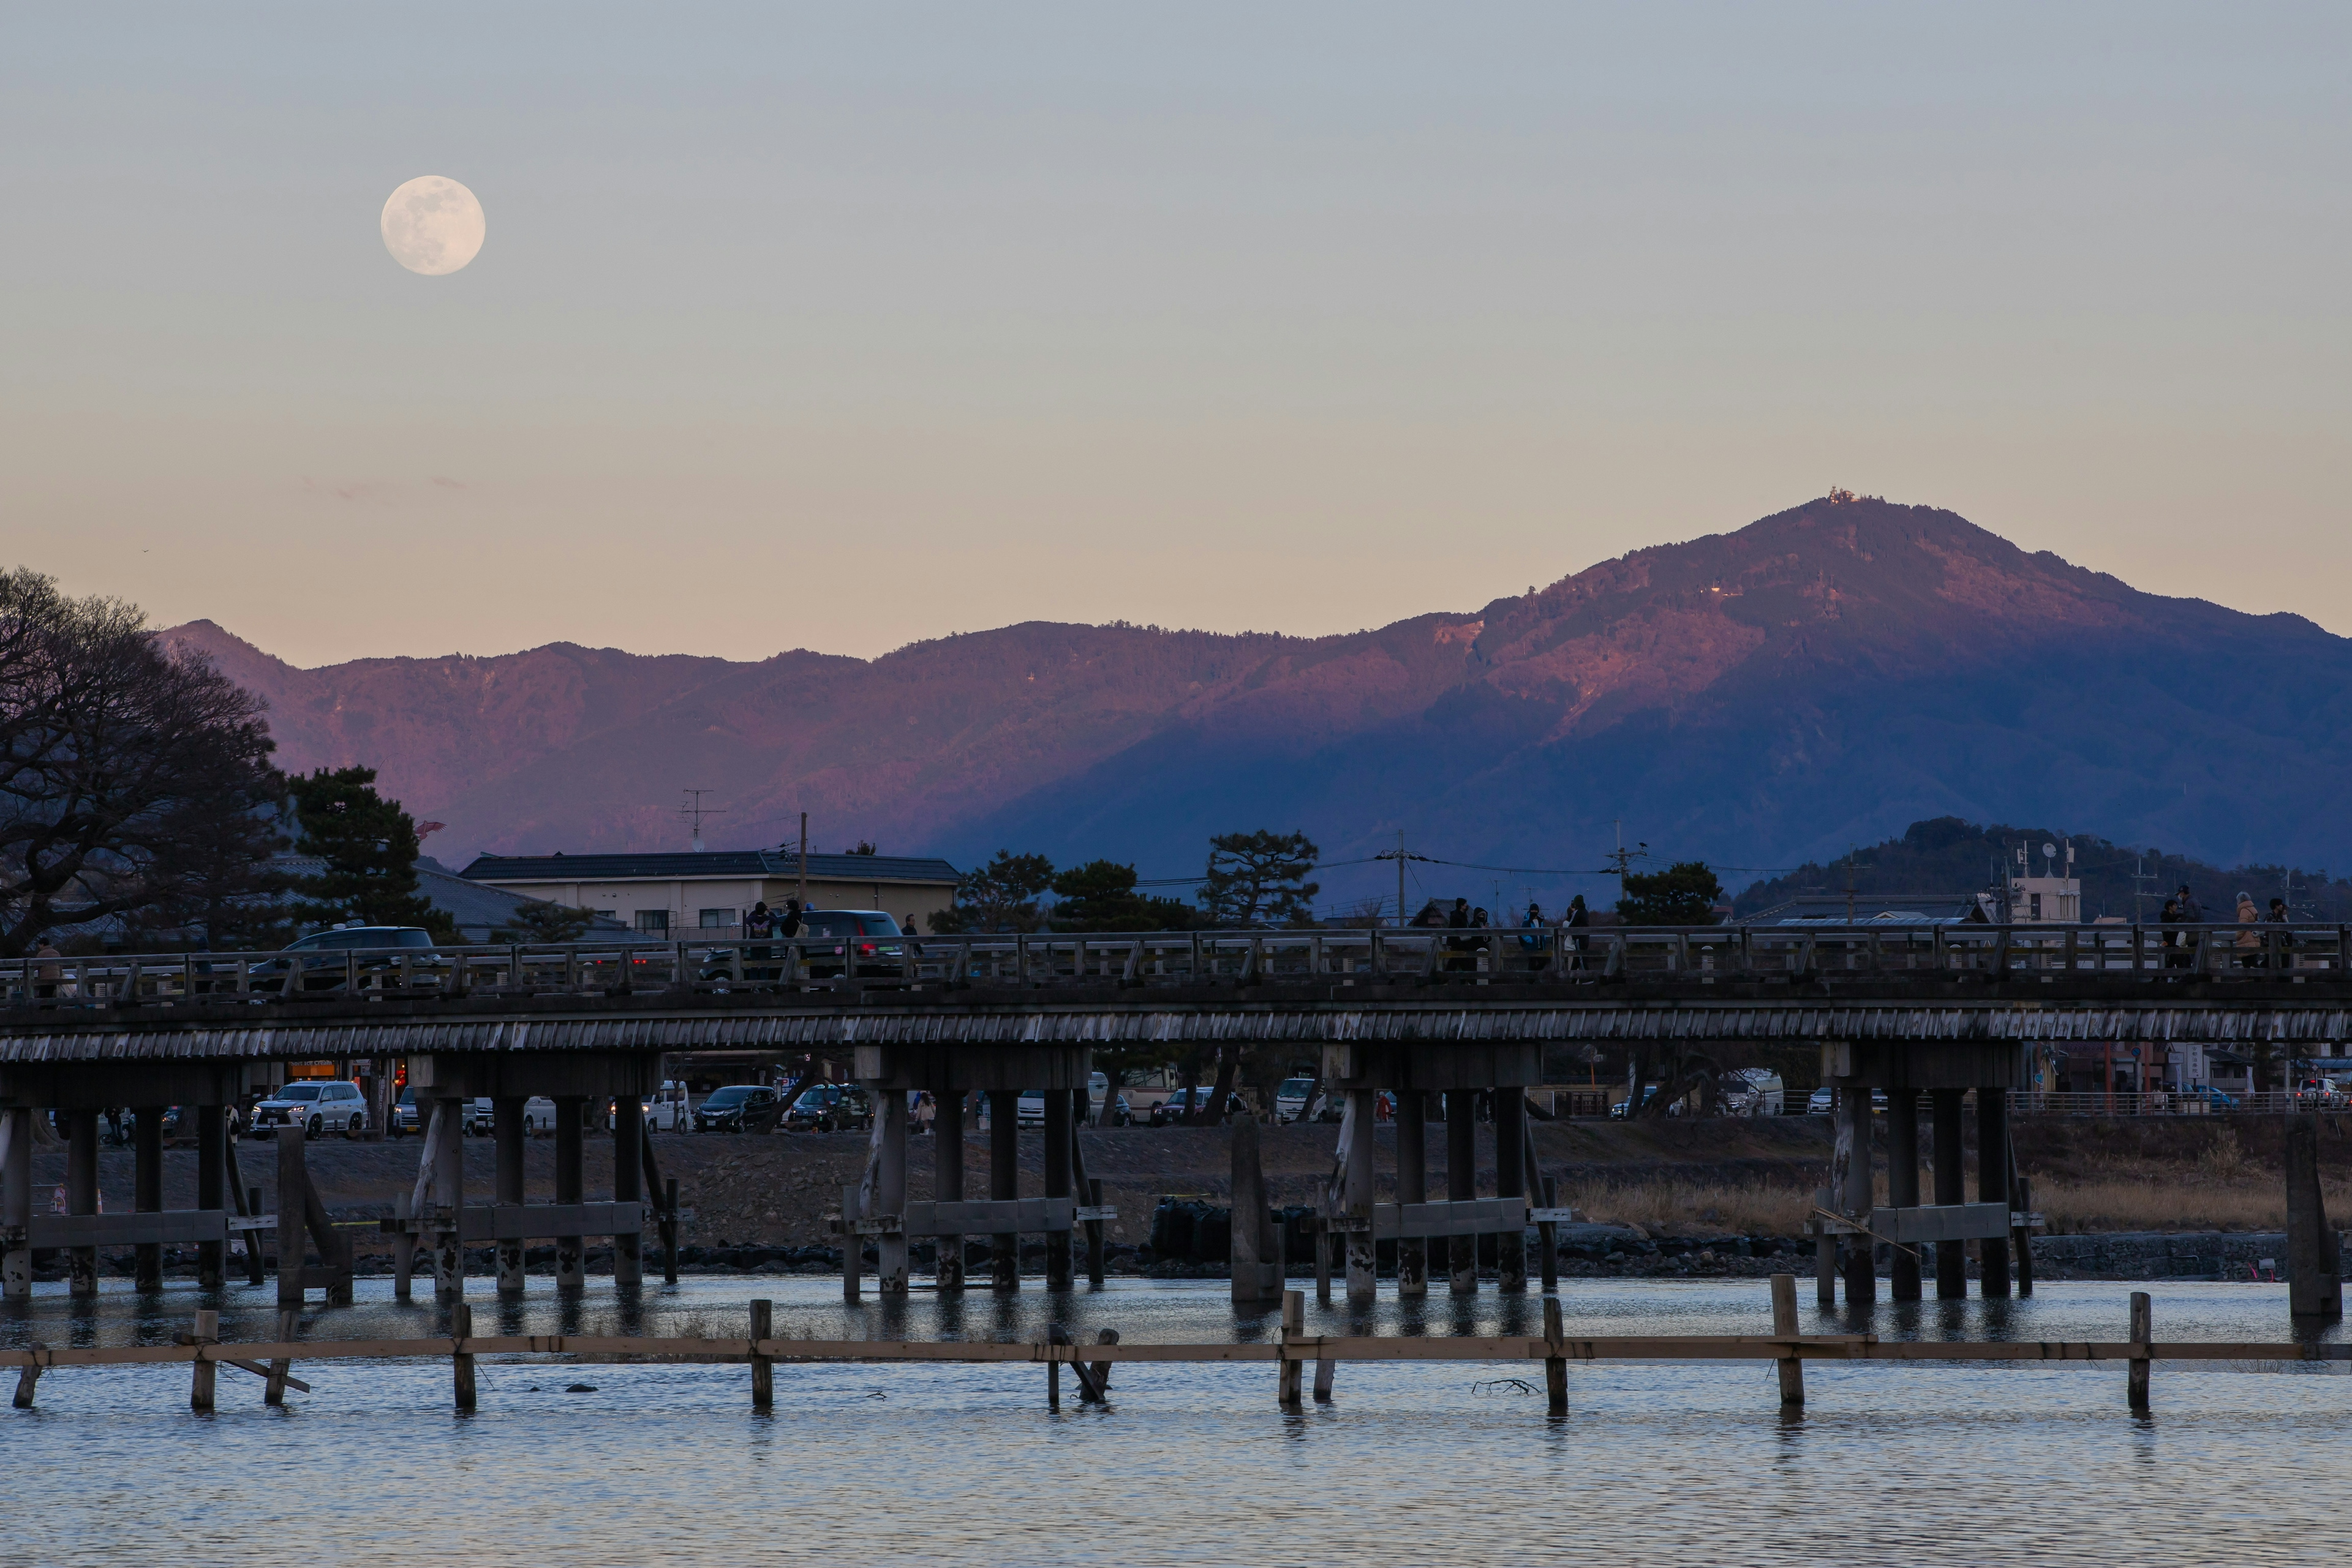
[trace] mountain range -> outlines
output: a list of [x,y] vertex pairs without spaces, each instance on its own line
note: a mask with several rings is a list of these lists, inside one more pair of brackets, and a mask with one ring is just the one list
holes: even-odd
[[[415,815],[446,824],[427,846],[436,856],[686,847],[680,792],[704,788],[714,846],[787,842],[809,812],[814,848],[940,854],[964,865],[1003,846],[1069,862],[1104,855],[1161,877],[1197,871],[1213,832],[1304,828],[1331,862],[1357,861],[1399,843],[1449,865],[1413,868],[1423,889],[1511,869],[1596,873],[1619,824],[1655,857],[1768,870],[1895,835],[1923,816],[2054,823],[2214,860],[2352,863],[2345,764],[2352,752],[2352,644],[2304,619],[2160,596],[2006,541],[1948,510],[1834,493],[1729,532],[1634,552],[1521,595],[1345,636],[1305,637],[1037,622],[919,642],[872,660],[793,650],[755,663],[552,645],[509,656],[367,659],[306,670],[202,620],[163,633],[266,698],[285,767],[368,763]],[[1339,872],[1338,888],[1393,889],[1393,867]]]

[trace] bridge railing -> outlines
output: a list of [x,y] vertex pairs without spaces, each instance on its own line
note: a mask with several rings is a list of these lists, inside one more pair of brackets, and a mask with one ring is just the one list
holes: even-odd
[[1659,977],[1787,980],[2126,975],[2222,981],[2352,973],[2352,928],[2338,926],[2062,927],[1733,926],[1683,928],[1295,929],[1155,932],[815,937],[252,952],[175,952],[0,960],[0,1006],[61,1006],[477,994],[614,994],[836,988],[845,984],[919,987],[1161,986],[1214,984],[1577,984]]

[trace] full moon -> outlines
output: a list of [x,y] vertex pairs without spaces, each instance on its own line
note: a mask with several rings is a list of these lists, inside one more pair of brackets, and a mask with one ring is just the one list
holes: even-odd
[[479,251],[486,237],[486,217],[478,198],[466,185],[445,176],[428,175],[409,180],[394,191],[382,211],[381,230],[388,252],[402,267],[419,274],[439,277],[465,268]]

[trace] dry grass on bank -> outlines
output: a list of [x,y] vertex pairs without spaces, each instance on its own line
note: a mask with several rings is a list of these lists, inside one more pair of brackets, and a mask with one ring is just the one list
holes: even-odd
[[[2224,1138],[2193,1163],[2095,1160],[2077,1174],[2033,1177],[2032,1200],[2053,1234],[2187,1230],[2273,1231],[2284,1227],[2285,1211],[2283,1181],[2277,1169],[2242,1158],[2233,1138]],[[1725,1233],[1784,1237],[1801,1234],[1812,1208],[1811,1188],[1790,1185],[1735,1185],[1663,1178],[1585,1185],[1564,1198],[1597,1221],[1637,1226],[1651,1233]],[[2352,1184],[2330,1178],[2323,1182],[2327,1212],[2337,1225],[2352,1224]],[[1878,1184],[1878,1202],[1887,1201],[1883,1174]],[[1923,1171],[1922,1191],[1930,1186]]]

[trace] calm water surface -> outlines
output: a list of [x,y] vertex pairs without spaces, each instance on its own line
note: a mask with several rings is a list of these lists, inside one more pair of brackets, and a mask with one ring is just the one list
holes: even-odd
[[[1464,1363],[1341,1366],[1335,1404],[1281,1415],[1271,1366],[1119,1366],[1110,1410],[1045,1411],[1042,1367],[779,1366],[774,1415],[751,1414],[743,1367],[562,1366],[483,1362],[476,1415],[450,1413],[446,1362],[304,1365],[315,1392],[267,1410],[257,1380],[224,1369],[216,1415],[187,1412],[185,1368],[61,1369],[44,1375],[36,1411],[0,1410],[12,1563],[736,1563],[822,1555],[855,1563],[2323,1563],[2352,1550],[2352,1378],[2158,1365],[2151,1419],[2126,1414],[2121,1367],[1810,1365],[1805,1414],[1782,1417],[1770,1366],[1572,1365],[1567,1420],[1498,1380],[1541,1370]],[[1030,1339],[1055,1321],[1084,1337],[1112,1325],[1129,1341],[1272,1337],[1273,1314],[1236,1314],[1218,1284],[1124,1281],[1056,1303],[1034,1283],[1015,1300],[845,1308],[832,1279],[695,1279],[627,1300],[604,1283],[566,1304],[541,1279],[519,1310],[476,1296],[477,1331],[740,1334],[749,1297],[774,1299],[780,1334]],[[1897,1337],[2123,1338],[2129,1285],[2049,1283],[2032,1300],[1805,1313],[1807,1329]],[[1762,1332],[1769,1321],[1763,1281],[1569,1281],[1570,1332]],[[87,1315],[47,1287],[24,1315],[0,1320],[0,1342],[122,1343],[167,1340],[201,1304],[194,1291],[110,1292]],[[2188,1282],[2154,1289],[2158,1338],[2287,1339],[2284,1288]],[[1532,1331],[1541,1304],[1488,1292],[1459,1313],[1443,1295],[1417,1312],[1385,1300],[1369,1320],[1310,1309],[1310,1330],[1442,1334]],[[352,1337],[443,1332],[436,1310],[392,1302],[387,1281],[362,1281],[357,1307],[306,1315],[306,1335]],[[275,1307],[268,1288],[226,1294],[224,1337],[267,1338]]]

